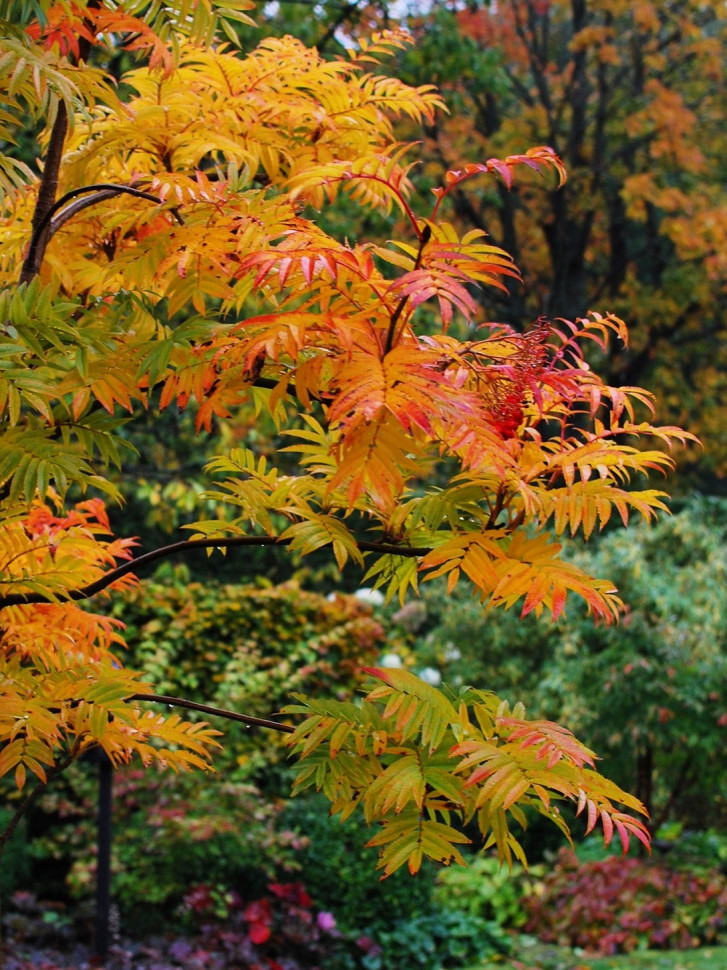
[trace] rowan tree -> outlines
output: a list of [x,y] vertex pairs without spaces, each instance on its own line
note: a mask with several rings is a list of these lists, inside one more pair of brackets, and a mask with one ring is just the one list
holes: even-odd
[[[637,480],[642,473],[671,468],[671,456],[648,442],[686,441],[686,432],[651,424],[651,395],[640,388],[607,386],[583,359],[583,344],[627,339],[626,326],[610,312],[554,323],[540,318],[524,332],[482,321],[472,288],[503,287],[519,273],[511,257],[475,230],[460,235],[446,215],[451,195],[472,177],[488,175],[509,187],[522,169],[561,184],[566,174],[558,154],[545,146],[449,171],[424,216],[412,209],[407,146],[396,142],[393,123],[398,116],[431,123],[442,102],[434,89],[366,72],[408,42],[400,31],[383,32],[329,63],[290,37],[264,40],[244,57],[235,48],[238,25],[247,23],[247,0],[37,3],[3,3],[3,209],[0,254],[2,337],[0,473],[1,774],[12,772],[26,803],[55,774],[90,748],[101,747],[115,765],[135,756],[179,770],[209,768],[218,732],[154,708],[154,689],[124,665],[122,627],[84,604],[92,595],[132,583],[149,562],[191,549],[228,550],[265,545],[303,555],[323,548],[402,600],[423,579],[469,582],[485,607],[562,614],[574,594],[603,622],[616,621],[622,604],[608,579],[589,576],[562,558],[558,536],[566,531],[589,535],[616,515],[652,518],[665,496]],[[299,696],[279,720],[229,715],[288,733],[299,788],[320,787],[344,818],[361,805],[386,875],[404,864],[416,872],[423,857],[461,861],[462,825],[476,819],[484,839],[507,861],[523,852],[510,824],[525,824],[528,806],[569,834],[558,801],[572,801],[590,829],[648,842],[640,802],[597,773],[593,753],[562,726],[529,718],[485,689],[436,690],[405,671],[370,669],[373,683],[360,704]],[[200,436],[242,408],[270,417],[288,443],[279,462],[235,446],[210,460],[207,499],[225,513],[196,522],[188,539],[132,557],[134,540],[112,537],[102,496],[119,497],[109,466],[125,467],[128,421],[169,408],[192,409]],[[342,192],[360,206],[398,211],[407,232],[387,245],[343,242],[320,228],[315,212]],[[39,130],[37,167],[19,161],[10,148],[21,124]],[[118,81],[109,71],[124,50],[135,63]]]
[[724,393],[727,199],[724,188],[724,48],[727,20],[721,1],[693,4],[675,0],[506,0],[491,5],[468,4],[456,11],[435,3],[423,17],[409,19],[418,44],[406,60],[405,76],[437,82],[452,110],[427,128],[426,177],[436,180],[449,168],[485,154],[510,154],[530,144],[549,144],[561,155],[568,169],[569,181],[561,192],[522,182],[512,190],[483,179],[451,195],[458,228],[482,228],[519,263],[526,286],[510,285],[508,294],[483,293],[487,312],[520,328],[538,312],[572,319],[603,303],[629,319],[630,347],[613,346],[601,368],[604,378],[615,383],[646,384],[657,392],[668,417],[700,434],[706,450],[691,452],[691,473],[710,488],[723,476],[727,452],[720,406]]

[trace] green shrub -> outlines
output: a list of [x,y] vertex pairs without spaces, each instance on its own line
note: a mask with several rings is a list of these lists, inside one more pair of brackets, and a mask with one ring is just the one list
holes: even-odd
[[386,970],[421,967],[430,970],[459,967],[494,956],[509,953],[510,939],[498,925],[461,911],[444,908],[437,912],[432,912],[397,922],[390,931],[382,931],[376,936],[374,944],[364,956],[360,965],[367,970]]
[[210,970],[254,970],[265,967],[283,970],[332,970],[340,965],[339,956],[345,946],[331,914],[324,911],[315,912],[313,901],[301,882],[288,883],[270,883],[262,896],[244,899],[235,893],[220,893],[206,885],[194,887],[184,898],[184,907],[197,923],[197,932],[191,940],[176,940],[170,949],[184,967],[190,959],[199,961],[198,965]]
[[[127,625],[125,636],[129,647],[128,666],[142,670],[156,691],[258,717],[269,717],[290,701],[292,692],[348,698],[360,683],[359,666],[375,663],[384,639],[384,627],[372,615],[371,607],[350,595],[323,596],[303,589],[293,581],[274,587],[263,582],[243,585],[190,582],[186,570],[179,568],[168,582],[151,582],[115,598],[110,611]],[[253,780],[274,795],[287,793],[287,779],[280,776],[288,752],[281,734],[227,722],[214,725],[224,732],[224,746],[214,761],[219,770]],[[202,719],[202,715],[184,712],[189,719]]]
[[[354,597],[337,594],[329,598],[303,590],[295,583],[233,585],[190,583],[187,571],[181,567],[166,578],[115,598],[109,609],[126,623],[131,666],[141,669],[159,691],[258,716],[270,717],[298,690],[349,698],[358,683],[357,663],[375,663],[383,640],[383,627],[372,615],[371,607]],[[199,773],[181,777],[139,770],[136,765],[114,772],[112,890],[127,924],[141,929],[173,911],[192,883],[209,881],[235,889],[242,882],[261,892],[268,880],[288,875],[296,860],[288,852],[285,831],[273,832],[273,820],[290,790],[283,735],[220,721],[225,746],[216,760],[217,777]],[[92,895],[95,866],[97,777],[91,765],[81,763],[73,766],[41,795],[31,811],[29,830],[33,836],[28,849],[52,898],[82,900]],[[14,860],[3,866],[3,885],[11,890],[27,868]]]
[[711,829],[703,832],[697,831],[683,831],[679,824],[658,831],[655,842],[656,848],[666,852],[666,860],[671,867],[690,870],[690,871],[718,869],[727,876],[727,834]]
[[537,880],[544,871],[542,866],[533,866],[527,873],[520,867],[514,867],[512,872],[501,866],[497,859],[485,856],[476,856],[468,861],[468,867],[455,866],[441,870],[437,877],[433,900],[437,906],[447,906],[454,910],[492,922],[504,928],[519,929],[528,921],[528,911],[523,901],[523,897],[534,890]]
[[[3,852],[2,863],[0,867],[0,894],[4,897],[17,889],[27,888],[30,875],[31,862],[28,849],[26,821],[22,820],[6,844]],[[0,831],[4,831],[15,812],[10,808],[0,807]]]
[[[721,499],[691,499],[677,515],[627,530],[610,526],[585,547],[573,541],[569,555],[590,576],[608,576],[628,606],[620,624],[594,626],[582,604],[568,602],[567,613],[554,624],[549,617],[520,616],[517,610],[482,612],[480,602],[455,588],[451,594],[434,583],[423,586],[422,601],[392,612],[391,619],[411,639],[418,666],[433,666],[448,684],[470,683],[524,703],[530,715],[564,723],[602,757],[600,771],[643,801],[657,827],[674,819],[689,828],[724,828],[727,817],[727,763],[723,756],[727,718],[727,626],[727,501]],[[529,859],[536,859],[540,832],[530,827],[523,844]]]
[[404,869],[381,881],[374,868],[375,856],[372,849],[364,847],[374,832],[355,816],[342,823],[328,814],[329,803],[321,797],[309,796],[293,799],[279,817],[278,824],[286,830],[294,830],[301,839],[301,847],[293,853],[307,888],[317,905],[334,913],[340,930],[349,933],[365,933],[375,938],[382,932],[389,932],[400,921],[405,921],[431,909],[435,873],[433,866],[424,866],[414,878]]
[[[270,879],[288,871],[290,833],[275,833],[274,822],[280,806],[264,797],[253,785],[195,776],[181,778],[135,769],[118,771],[114,780],[115,802],[112,891],[125,931],[143,933],[172,917],[191,886],[199,884],[219,885],[248,899],[262,893]],[[87,825],[88,851],[78,853],[67,880],[77,900],[92,893],[95,866],[93,825]]]
[[382,881],[373,869],[371,850],[364,846],[373,833],[356,815],[342,823],[328,816],[328,802],[313,795],[291,801],[279,818],[280,823],[295,830],[304,842],[294,854],[304,882],[316,905],[333,913],[338,929],[353,943],[346,958],[339,953],[337,964],[327,964],[327,970],[346,970],[350,967],[366,970],[396,970],[421,966],[431,970],[447,967],[459,967],[494,954],[507,952],[509,938],[496,922],[483,919],[435,890],[436,868],[425,865],[415,877],[401,869]]

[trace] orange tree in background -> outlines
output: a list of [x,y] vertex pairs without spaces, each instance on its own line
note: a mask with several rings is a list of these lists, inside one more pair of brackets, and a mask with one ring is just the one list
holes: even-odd
[[[264,41],[244,58],[234,50],[235,27],[247,23],[246,2],[38,2],[4,4],[0,71],[3,83],[0,386],[0,628],[0,774],[14,773],[22,810],[51,776],[88,749],[99,745],[116,765],[135,756],[176,769],[209,768],[217,731],[153,709],[153,687],[123,665],[122,627],[81,605],[93,594],[133,582],[131,572],[173,552],[267,545],[303,554],[328,548],[340,568],[350,561],[373,583],[402,598],[423,578],[470,583],[484,606],[563,614],[569,594],[582,597],[597,620],[614,621],[622,605],[609,580],[589,576],[561,558],[558,535],[594,530],[635,511],[648,520],[664,505],[661,491],[628,487],[635,475],[671,467],[670,457],[647,442],[688,438],[680,429],[651,425],[650,394],[636,387],[608,387],[583,360],[583,344],[626,338],[625,324],[610,314],[535,324],[523,333],[479,320],[473,287],[502,287],[519,275],[511,257],[473,230],[461,235],[446,218],[451,196],[471,177],[486,174],[509,187],[521,169],[563,182],[566,171],[553,149],[542,147],[449,171],[426,217],[412,210],[406,147],[394,142],[392,121],[401,115],[431,124],[440,99],[430,86],[415,88],[366,71],[407,41],[399,32],[382,33],[343,59],[327,62],[292,38]],[[299,697],[282,722],[253,720],[288,733],[299,787],[320,787],[344,818],[361,804],[386,874],[405,864],[415,872],[423,857],[460,862],[461,826],[474,820],[505,861],[523,853],[511,827],[530,806],[569,833],[557,803],[569,800],[585,817],[585,829],[648,841],[639,802],[597,773],[592,752],[554,722],[534,721],[485,690],[438,691],[404,671],[372,669],[373,685],[360,704]],[[127,423],[143,409],[192,408],[200,436],[242,407],[272,417],[287,442],[284,466],[239,447],[209,461],[209,498],[227,513],[195,524],[191,538],[131,558],[133,542],[111,538],[104,505],[94,492],[118,497],[108,466],[124,467]],[[399,211],[407,232],[387,245],[347,244],[323,232],[312,216],[343,191],[361,206]],[[16,159],[10,148],[21,124],[38,130],[38,171]],[[137,63],[117,84],[104,65],[125,46]],[[424,303],[437,314],[437,327],[418,325]]]
[[704,439],[705,451],[692,453],[704,488],[727,469],[727,440],[721,415],[725,391],[727,340],[724,323],[727,276],[727,196],[725,192],[725,70],[723,53],[727,30],[727,13],[721,0],[697,3],[667,0],[500,0],[495,4],[467,4],[455,13],[436,3],[412,28],[421,38],[406,64],[409,76],[437,82],[452,109],[427,129],[431,139],[424,150],[432,180],[466,160],[521,151],[530,144],[548,144],[560,154],[568,170],[568,184],[559,193],[521,182],[512,192],[483,180],[451,195],[459,228],[486,228],[520,265],[526,287],[511,287],[508,300],[486,293],[487,312],[519,327],[540,312],[572,319],[605,302],[610,309],[629,318],[630,348],[613,347],[603,373],[611,383],[646,384],[655,389],[671,421],[686,423]]

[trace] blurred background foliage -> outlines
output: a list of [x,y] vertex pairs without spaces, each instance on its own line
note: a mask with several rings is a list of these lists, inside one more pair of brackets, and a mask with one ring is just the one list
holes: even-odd
[[[185,566],[161,570],[166,580],[146,583],[114,601],[110,612],[126,623],[127,662],[145,675],[156,691],[252,716],[268,718],[279,712],[294,691],[349,699],[363,678],[358,668],[376,661],[385,639],[384,626],[373,615],[370,607],[354,596],[332,591],[329,596],[302,588],[297,581],[273,585],[262,580],[246,585],[196,581]],[[217,760],[217,770],[233,781],[237,772],[276,793],[280,783],[275,771],[282,770],[287,752],[279,733],[238,724],[224,723],[225,744]]]

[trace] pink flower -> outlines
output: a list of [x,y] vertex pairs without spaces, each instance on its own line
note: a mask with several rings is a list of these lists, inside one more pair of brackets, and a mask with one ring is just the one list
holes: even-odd
[[316,918],[318,926],[323,930],[329,932],[336,928],[336,921],[333,915],[328,912],[323,911],[318,913]]

